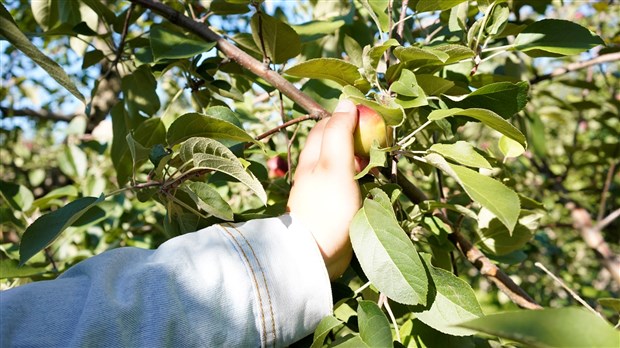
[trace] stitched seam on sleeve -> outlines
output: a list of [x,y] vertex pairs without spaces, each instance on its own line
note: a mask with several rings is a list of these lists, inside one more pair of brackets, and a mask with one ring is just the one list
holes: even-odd
[[262,330],[261,335],[261,346],[266,347],[267,338],[266,327],[266,321],[263,307],[261,294],[260,289],[257,278],[256,279],[256,274],[251,264],[247,255],[239,242],[235,236],[227,229],[222,225],[219,226],[228,234],[235,244],[243,257],[244,260],[250,271],[254,285],[255,291],[256,291],[259,304],[259,308],[261,323]]
[[271,328],[273,333],[273,337],[272,346],[275,346],[277,343],[277,336],[275,318],[270,291],[263,268],[252,246],[247,239],[243,233],[233,225],[229,223],[226,224],[231,227],[237,231],[241,236],[244,240],[248,246],[257,264],[262,277],[265,288],[265,290],[267,297],[269,309],[269,313],[271,317]]

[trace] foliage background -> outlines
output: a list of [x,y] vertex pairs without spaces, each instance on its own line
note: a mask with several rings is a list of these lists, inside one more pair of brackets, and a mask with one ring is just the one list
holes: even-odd
[[[498,133],[480,123],[439,122],[417,133],[416,141],[398,163],[403,174],[430,198],[428,206],[402,196],[392,201],[400,226],[411,236],[417,249],[434,255],[433,265],[454,272],[471,287],[485,315],[518,308],[449,243],[442,243],[455,227],[540,305],[555,308],[578,305],[574,297],[534,264],[539,261],[614,325],[618,322],[618,301],[598,299],[619,298],[620,275],[613,275],[620,251],[620,179],[617,173],[620,155],[620,103],[618,58],[620,40],[619,5],[612,1],[448,1],[442,2],[410,1],[401,18],[401,2],[296,1],[259,2],[217,1],[163,2],[175,10],[209,24],[248,53],[288,79],[328,111],[333,108],[343,88],[331,78],[316,80],[316,72],[289,68],[312,58],[334,58],[366,68],[363,77],[369,80],[354,86],[379,96],[392,85],[382,51],[370,66],[363,62],[369,51],[358,51],[397,37],[405,46],[428,47],[448,42],[473,50],[473,55],[453,65],[407,67],[419,77],[412,86],[422,85],[419,75],[433,75],[453,84],[439,92],[396,97],[398,102],[408,101],[396,139],[402,139],[418,129],[434,109],[483,107],[501,113],[527,137],[528,148],[524,153],[509,157],[498,142]],[[287,157],[292,168],[313,120],[305,120],[263,140],[264,146],[242,147],[237,139],[222,139],[265,190],[268,203],[265,207],[251,189],[219,172],[201,179],[227,203],[209,207],[199,219],[175,200],[137,187],[165,175],[153,165],[153,157],[179,170],[158,140],[182,114],[198,112],[234,123],[255,138],[286,122],[318,111],[305,109],[269,85],[267,78],[255,75],[216,50],[215,45],[172,25],[154,12],[126,1],[99,4],[89,0],[70,4],[60,1],[7,1],[2,3],[34,46],[61,66],[84,99],[84,105],[12,44],[0,40],[2,63],[0,157],[2,243],[1,248],[2,289],[55,277],[73,264],[109,249],[124,246],[151,248],[174,236],[218,221],[234,212],[235,221],[282,213],[290,184],[288,178],[269,176],[266,160],[277,155]],[[486,172],[523,196],[533,212],[518,241],[501,231],[506,253],[480,239],[483,227],[480,205],[472,204],[455,180],[416,158],[406,162],[407,155],[423,156],[433,143],[452,144],[460,139],[474,145],[494,168]],[[560,19],[578,24],[599,36],[602,44],[559,54],[538,54],[509,48],[523,27],[541,19]],[[97,197],[104,193],[110,196],[71,225],[47,247],[18,268],[20,239],[27,227],[39,217],[81,197]],[[343,300],[337,304],[335,328],[326,342],[338,342],[363,329],[356,317],[377,311],[361,299],[384,303],[375,287],[354,293],[367,281],[360,267],[353,267],[338,284]],[[405,339],[430,328],[416,321],[408,308],[390,300],[406,344],[436,346],[441,339],[456,339],[452,331],[430,343]],[[501,81],[513,83],[510,92],[468,99],[450,98]],[[378,161],[388,169],[386,175],[361,179],[367,190],[376,182],[389,194],[394,193],[384,152]],[[257,27],[271,25],[287,38],[284,46],[272,40],[267,28],[261,43]],[[438,202],[452,204],[444,212],[453,226],[446,227],[432,217]],[[472,209],[474,218],[448,211],[454,207]],[[478,335],[477,344],[498,344],[496,339]],[[133,189],[112,194],[132,181]],[[257,24],[257,8],[262,14],[262,24]],[[434,11],[420,11],[426,2]],[[183,195],[181,202],[197,202]],[[400,17],[405,29],[397,29]],[[497,12],[484,12],[495,5]],[[516,110],[509,109],[516,98]],[[440,242],[433,245],[434,233]]]

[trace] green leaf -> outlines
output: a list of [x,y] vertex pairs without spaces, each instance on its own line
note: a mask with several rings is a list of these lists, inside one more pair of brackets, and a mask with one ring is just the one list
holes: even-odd
[[22,236],[20,246],[20,266],[25,264],[30,258],[53,242],[64,230],[75,222],[91,208],[103,201],[105,197],[102,195],[99,197],[84,197],[76,200],[50,213],[41,216],[30,225],[27,228]]
[[301,77],[332,80],[343,86],[351,85],[354,86],[359,83],[358,81],[363,79],[358,70],[358,67],[352,64],[336,58],[317,58],[302,62],[284,71],[284,73],[292,76]]
[[317,327],[314,332],[313,342],[310,348],[318,348],[322,347],[326,337],[330,331],[339,326],[343,324],[340,320],[331,315],[327,315],[319,323]]
[[426,304],[428,289],[428,279],[422,262],[413,244],[392,214],[381,204],[370,199],[366,199],[361,209],[357,213],[350,224],[350,235],[353,248],[362,268],[367,276],[379,290],[393,300],[405,304]]
[[363,49],[356,40],[349,36],[345,34],[343,41],[344,48],[346,53],[350,59],[351,63],[352,63],[356,66],[362,67],[362,59]]
[[148,147],[143,146],[140,142],[136,141],[131,133],[126,135],[126,139],[128,146],[129,152],[131,155],[132,160],[133,174],[138,168],[139,164],[144,162],[149,158],[150,150]]
[[226,121],[233,124],[239,128],[243,129],[242,124],[239,119],[239,116],[228,107],[216,105],[217,106],[212,106],[208,108],[204,111],[205,114],[211,117]]
[[237,157],[225,146],[213,139],[195,137],[187,140],[181,145],[180,154],[181,159],[185,162],[193,159],[194,168],[215,170],[231,176],[235,178],[252,190],[260,199],[265,204],[267,200],[266,194],[259,180],[243,166]]
[[350,335],[344,337],[344,340],[339,340],[335,342],[334,343],[331,347],[348,348],[371,348],[363,341],[359,335]]
[[30,5],[34,18],[38,25],[45,31],[55,27],[58,23],[58,5],[56,0],[49,0],[45,1],[32,1]]
[[363,177],[369,173],[372,168],[381,167],[385,167],[386,163],[386,155],[384,151],[379,150],[377,146],[373,144],[370,149],[370,156],[368,165],[355,175],[354,179],[357,180]]
[[418,0],[416,7],[417,12],[441,11],[449,9],[458,5],[467,0],[443,0],[439,1],[435,0]]
[[[131,118],[126,113],[121,102],[112,108],[111,113],[113,125],[113,132],[114,136],[111,151],[111,156],[117,175],[117,181],[119,186],[123,185],[128,181],[132,174],[135,165],[136,168],[148,158],[151,147],[165,142],[165,127],[160,118],[150,118],[139,124],[131,134],[128,124]],[[141,154],[136,153],[139,148]],[[128,136],[130,136],[130,142],[128,142]]]
[[364,343],[370,347],[385,347],[392,348],[392,335],[388,319],[375,302],[362,300],[358,304],[357,312],[360,337]]
[[25,54],[48,73],[51,77],[77,98],[84,103],[85,99],[63,68],[36,48],[21,31],[17,26],[10,14],[4,6],[0,4],[0,34],[16,48]]
[[272,62],[278,64],[285,63],[287,60],[296,56],[301,52],[301,41],[298,34],[287,24],[274,17],[268,15],[262,12],[257,12],[252,16],[251,23],[252,35],[256,44]]
[[15,278],[22,278],[31,277],[37,275],[42,274],[46,272],[46,267],[34,267],[26,265],[20,267],[18,261],[12,259],[4,258],[0,258],[0,279]]
[[393,39],[389,39],[380,45],[374,46],[368,46],[364,47],[362,55],[362,65],[365,76],[367,80],[372,81],[376,79],[376,70],[379,63],[381,59],[385,52],[392,47],[400,45],[397,40]]
[[510,9],[507,3],[503,2],[496,2],[492,8],[491,12],[487,14],[488,18],[484,31],[488,35],[493,37],[496,36],[502,32],[508,23],[508,21],[510,14]]
[[214,117],[197,113],[187,113],[176,119],[170,126],[166,135],[167,141],[170,146],[181,142],[193,137],[202,137],[216,139],[236,140],[240,141],[257,143],[257,141],[238,126],[219,117]]
[[488,226],[480,227],[480,243],[484,250],[490,251],[491,253],[502,256],[509,254],[522,248],[529,242],[533,235],[532,231],[526,227],[520,224],[516,225],[513,231],[509,231],[499,220],[494,218],[488,224]]
[[348,86],[343,89],[343,97],[349,99],[357,104],[361,104],[373,109],[382,116],[387,126],[398,126],[402,124],[405,118],[405,116],[403,108],[393,100],[386,101],[387,105],[370,100],[363,96],[358,90],[351,86]]
[[511,124],[495,113],[489,110],[483,109],[467,109],[454,108],[445,110],[443,109],[432,111],[428,117],[429,120],[434,121],[453,116],[465,116],[473,118],[479,121],[512,139],[520,143],[523,147],[527,148],[527,142],[524,135],[516,128]]
[[597,348],[617,347],[620,343],[620,332],[616,331],[604,320],[582,308],[569,308],[508,312],[491,315],[460,324],[463,327],[498,336],[519,342],[532,347],[584,347]]
[[432,75],[421,74],[416,76],[417,81],[419,86],[423,89],[426,94],[430,96],[439,96],[453,87],[454,87],[455,83],[451,81]]
[[396,47],[393,52],[396,57],[409,68],[412,70],[429,65],[442,65],[447,61],[450,56],[446,53],[429,48],[420,48],[411,46],[409,47]]
[[440,143],[432,145],[429,150],[432,152],[438,153],[444,157],[466,166],[478,168],[484,168],[491,169],[492,167],[486,159],[476,151],[474,147],[469,142],[463,141],[458,141],[453,144],[444,144]]
[[250,11],[250,9],[248,5],[250,1],[238,3],[230,1],[222,0],[213,0],[210,5],[209,9],[215,14],[219,15],[242,14],[246,13]]
[[13,210],[22,211],[27,211],[32,205],[34,200],[34,196],[31,191],[27,188],[25,186],[7,182],[3,180],[0,180],[0,195],[10,206]]
[[381,31],[386,32],[389,30],[389,18],[385,12],[387,8],[389,1],[385,0],[371,0],[373,1],[365,0],[360,0],[361,3],[368,12],[371,17],[377,26]]
[[477,347],[471,337],[456,336],[445,334],[430,327],[418,319],[408,320],[400,327],[400,333],[402,338],[402,342],[405,347],[420,348],[442,348],[444,347],[473,348]]
[[133,120],[140,118],[144,115],[151,116],[160,109],[160,101],[156,93],[157,83],[150,68],[147,64],[143,64],[130,74],[122,78],[121,85],[123,96],[128,114]]
[[95,49],[96,50],[89,51],[85,53],[83,58],[82,69],[86,69],[96,64],[102,60],[105,57],[102,51]]
[[499,139],[498,146],[500,150],[506,158],[512,158],[517,157],[524,153],[526,149],[522,145],[515,141],[509,138],[504,135]]
[[78,181],[86,176],[87,169],[88,163],[87,157],[84,151],[75,145],[70,144],[66,146],[61,154],[58,159],[58,165],[61,171],[66,175],[72,179]]
[[116,173],[118,187],[125,185],[132,173],[132,163],[126,138],[130,131],[129,118],[122,102],[119,102],[111,108],[110,113],[112,119],[113,135],[110,154]]
[[620,313],[620,299],[614,298],[600,298],[597,300],[599,304],[605,307],[608,307],[614,310],[619,313]]
[[233,212],[230,206],[221,196],[217,191],[208,184],[203,182],[191,182],[181,188],[184,190],[196,204],[200,209],[220,219],[227,221],[233,221]]
[[98,0],[83,0],[81,1],[94,11],[108,23],[110,24],[115,21],[116,17],[113,11],[108,8],[105,4]]
[[51,203],[61,198],[70,198],[77,197],[79,193],[77,188],[74,186],[65,186],[53,190],[48,193],[44,196],[35,200],[31,205],[41,210],[42,210],[50,206],[50,202]]
[[520,203],[518,195],[512,190],[500,182],[467,168],[448,163],[443,157],[437,154],[430,154],[424,157],[428,163],[440,169],[455,179],[460,184],[471,199],[477,202],[490,211],[507,227],[511,233],[514,229],[520,213]]
[[153,55],[156,62],[168,59],[177,59],[190,58],[202,53],[207,52],[215,47],[216,42],[208,42],[191,34],[178,31],[173,29],[166,25],[160,24],[155,24],[151,26],[149,39]]
[[438,52],[445,54],[449,57],[444,61],[443,65],[447,65],[459,62],[463,60],[471,58],[475,56],[475,52],[467,47],[462,45],[452,44],[444,44],[436,46],[432,46],[433,52],[437,53]]
[[312,21],[308,22],[298,25],[294,25],[290,26],[295,30],[295,32],[302,37],[302,41],[309,41],[320,38],[333,33],[345,24],[345,21],[341,19],[336,20],[328,21]]
[[416,318],[433,328],[443,333],[458,336],[465,336],[474,334],[476,332],[454,326],[462,322],[484,316],[474,292],[468,283],[445,270],[432,266],[430,260],[430,255],[426,255],[423,259],[430,273],[434,285],[435,297],[429,309],[424,311],[415,313]]
[[515,39],[514,44],[515,49],[523,52],[533,57],[557,57],[562,56],[575,55],[593,48],[600,45],[604,45],[604,41],[598,36],[594,34],[587,29],[571,21],[555,19],[544,19],[528,25]]
[[470,94],[465,98],[461,100],[447,101],[448,106],[457,106],[462,109],[473,108],[480,108],[490,110],[498,114],[505,119],[509,118],[523,109],[527,103],[528,99],[529,86],[528,82],[523,81],[518,83],[504,82],[499,82],[486,85],[478,89]]

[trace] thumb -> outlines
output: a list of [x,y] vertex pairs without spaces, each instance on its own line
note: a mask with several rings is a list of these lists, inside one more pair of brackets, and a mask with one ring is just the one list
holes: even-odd
[[342,168],[353,172],[354,168],[354,156],[353,135],[357,125],[358,115],[357,109],[354,103],[347,99],[343,99],[339,103],[325,127],[323,135],[323,139],[319,161],[320,165],[329,169]]

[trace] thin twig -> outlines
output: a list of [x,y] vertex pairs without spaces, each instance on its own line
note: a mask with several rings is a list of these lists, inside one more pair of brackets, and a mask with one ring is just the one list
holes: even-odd
[[414,142],[407,142],[412,138],[419,132],[432,123],[434,121],[428,120],[427,121],[411,133],[397,142],[397,145],[401,147],[402,148],[409,146],[409,145]]
[[120,62],[123,52],[131,16],[136,5],[132,3],[129,8],[126,14],[122,29],[120,41],[116,51],[116,55],[114,60],[111,65],[110,68],[101,79],[102,80],[106,79],[109,75],[113,69],[117,69],[117,64]]
[[369,281],[368,282],[361,286],[357,289],[354,291],[354,295],[353,298],[357,297],[361,292],[373,284]]
[[316,120],[317,118],[315,116],[309,115],[305,115],[288,121],[266,132],[261,134],[254,138],[258,141],[262,140],[292,125],[308,120],[312,119]]
[[397,34],[399,42],[402,44],[403,40],[404,26],[406,19],[406,12],[408,5],[408,0],[403,0],[401,4],[401,10],[397,28]]
[[385,294],[381,293],[380,296],[380,301],[379,301],[385,308],[391,320],[394,327],[396,338],[396,340],[400,343],[401,343],[401,339],[397,322],[392,310],[389,304],[389,300]]
[[598,222],[594,227],[595,230],[601,231],[608,225],[613,222],[616,218],[620,217],[620,208],[619,208],[614,211]]
[[535,262],[535,266],[542,270],[555,281],[561,286],[576,300],[585,307],[598,316],[603,319],[604,319],[602,315],[594,309],[584,300],[575,292],[564,283],[560,278],[556,276],[546,268],[543,264],[539,262]]
[[615,171],[617,163],[613,161],[608,170],[606,178],[603,189],[601,195],[598,214],[597,217],[597,222],[600,223],[604,216],[606,208],[606,204],[607,196]]
[[300,124],[298,124],[293,133],[290,139],[287,144],[287,154],[288,164],[287,162],[288,167],[287,182],[292,185],[293,172],[292,168],[291,151],[292,145],[297,135],[300,128]]

